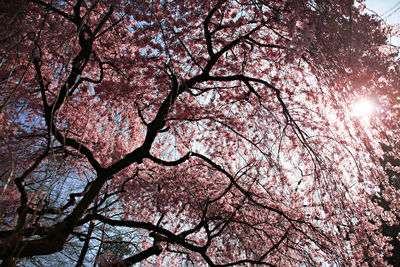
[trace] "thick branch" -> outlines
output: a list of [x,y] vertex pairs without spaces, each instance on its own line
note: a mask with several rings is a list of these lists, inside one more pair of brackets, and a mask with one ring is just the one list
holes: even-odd
[[135,255],[125,259],[122,261],[118,263],[113,264],[110,266],[115,267],[129,266],[136,263],[137,263],[154,255],[159,255],[162,251],[162,250],[158,242],[155,242],[154,245],[147,249]]
[[165,161],[157,158],[149,154],[147,157],[149,159],[158,164],[165,166],[176,166],[186,161],[190,158],[191,152],[190,152],[186,154],[186,155],[179,159],[174,161]]

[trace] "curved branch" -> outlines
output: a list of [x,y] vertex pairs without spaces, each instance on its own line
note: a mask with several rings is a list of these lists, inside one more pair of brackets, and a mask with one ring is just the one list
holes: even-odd
[[215,56],[214,55],[213,49],[212,46],[212,37],[209,28],[209,24],[213,15],[221,6],[223,2],[224,1],[219,1],[215,7],[210,11],[204,21],[203,25],[204,29],[204,33],[206,41],[207,49],[210,56],[211,57]]
[[155,157],[149,154],[145,157],[160,165],[167,166],[176,166],[186,161],[190,158],[191,154],[191,152],[188,152],[186,155],[177,160],[173,161],[165,161]]

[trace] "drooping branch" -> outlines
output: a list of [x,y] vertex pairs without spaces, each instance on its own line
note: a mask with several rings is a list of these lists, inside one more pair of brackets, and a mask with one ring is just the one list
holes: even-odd
[[246,190],[241,186],[237,183],[233,176],[227,172],[224,168],[205,156],[195,152],[191,152],[193,157],[197,157],[203,160],[212,166],[213,168],[222,173],[227,177],[228,177],[232,184],[255,205],[264,209],[272,211],[278,214],[287,220],[293,228],[300,232],[310,240],[314,242],[318,245],[320,245],[318,241],[317,241],[308,234],[306,232],[296,225],[296,223],[299,223],[307,225],[315,231],[314,227],[313,227],[301,219],[291,218],[279,209],[272,207],[268,206],[257,201],[250,192]]
[[253,87],[250,82],[256,83],[264,85],[273,90],[275,94],[278,101],[282,108],[282,112],[285,118],[287,125],[291,125],[295,133],[299,140],[308,151],[313,161],[316,165],[320,164],[317,154],[309,144],[307,141],[307,137],[290,113],[286,105],[286,104],[281,95],[281,91],[272,84],[265,80],[257,78],[249,77],[242,74],[236,74],[238,75],[224,76],[208,76],[207,79],[213,81],[241,81],[245,83],[248,87],[251,93],[253,93],[260,99],[262,98]]

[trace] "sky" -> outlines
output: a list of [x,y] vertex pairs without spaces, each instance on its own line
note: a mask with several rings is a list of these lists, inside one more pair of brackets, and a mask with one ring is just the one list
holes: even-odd
[[[387,24],[399,24],[400,22],[400,0],[366,0],[365,2],[367,8],[377,13],[382,19],[386,21]],[[398,37],[393,37],[390,39],[390,43],[394,45],[400,46],[400,38]]]
[[366,6],[377,13],[390,24],[396,23],[400,23],[400,0],[366,0]]

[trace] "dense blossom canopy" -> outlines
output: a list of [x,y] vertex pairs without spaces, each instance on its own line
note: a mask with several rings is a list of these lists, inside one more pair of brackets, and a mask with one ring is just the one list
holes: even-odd
[[[397,50],[386,43],[391,29],[383,27],[378,20],[363,12],[364,3],[350,0],[288,0],[282,1],[246,0],[234,1],[204,0],[89,0],[15,0],[1,1],[0,30],[0,126],[1,199],[0,204],[0,255],[5,265],[20,260],[41,260],[40,255],[58,253],[71,246],[80,251],[69,257],[79,265],[90,258],[104,264],[132,264],[138,262],[174,266],[182,263],[217,266],[264,264],[272,266],[359,265],[382,265],[384,260],[390,258],[396,237],[382,230],[382,225],[393,230],[400,214],[399,186],[393,180],[400,165],[395,164],[399,154],[398,131],[399,69],[396,62]],[[363,96],[371,99],[377,108],[367,121],[352,116],[351,105]],[[136,230],[122,236],[111,235],[124,229]]]

